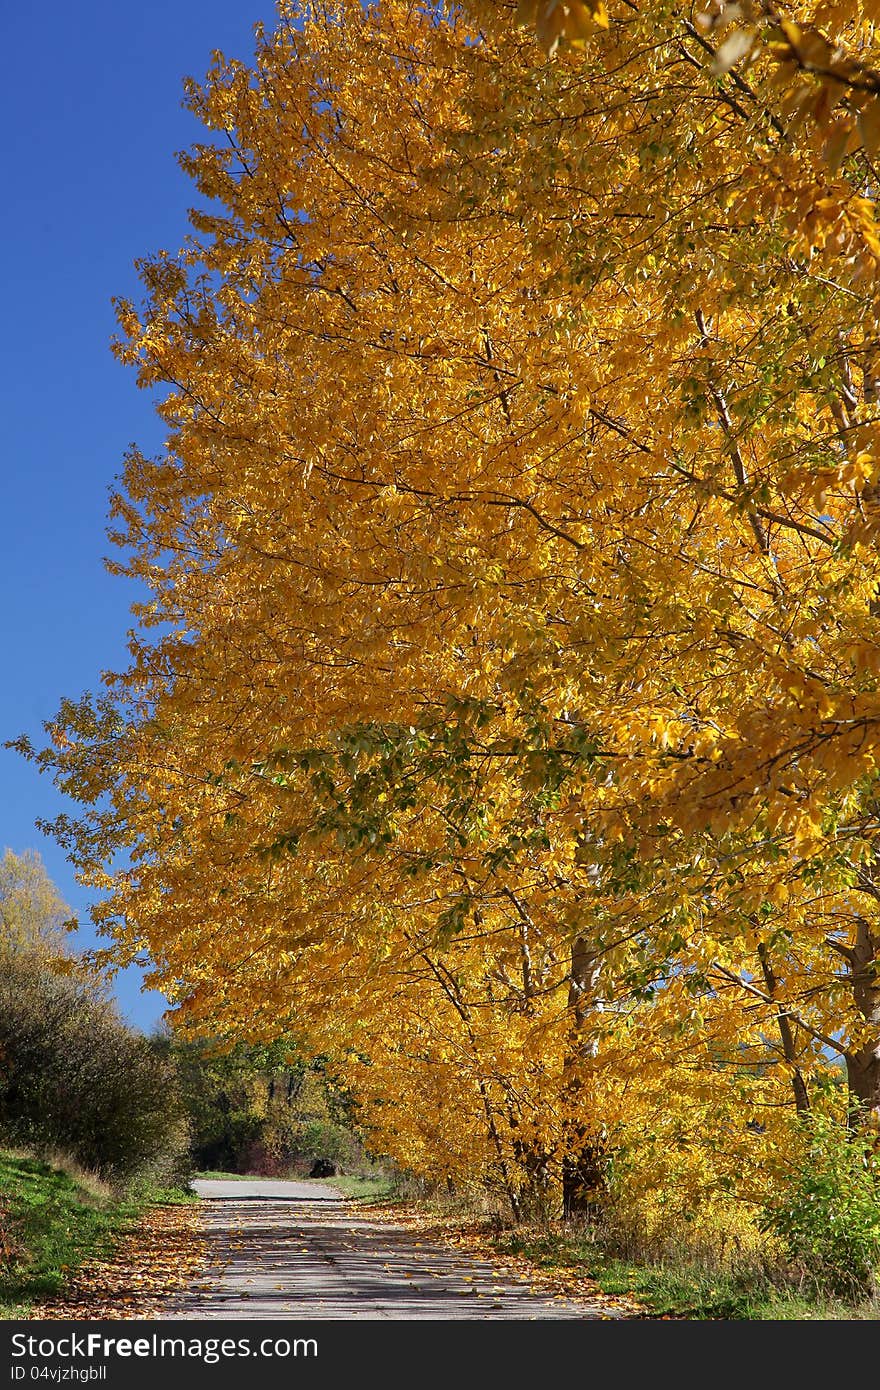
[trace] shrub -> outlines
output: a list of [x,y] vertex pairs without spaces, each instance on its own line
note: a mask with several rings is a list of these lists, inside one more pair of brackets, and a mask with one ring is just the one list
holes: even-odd
[[90,980],[74,971],[60,975],[57,964],[40,952],[16,950],[0,952],[0,1133],[7,1140],[43,1151],[56,1146],[70,1152],[80,1164],[117,1183],[145,1170],[163,1181],[173,1181],[184,1169],[188,1135],[171,1060],[162,1056],[149,1040],[127,1028],[109,1003],[98,996]]
[[791,1255],[820,1287],[848,1297],[870,1295],[875,1290],[876,1272],[880,1263],[880,1162],[868,1138],[819,1113],[803,1121],[801,1153],[786,1184],[764,1207],[762,1229],[781,1237]]

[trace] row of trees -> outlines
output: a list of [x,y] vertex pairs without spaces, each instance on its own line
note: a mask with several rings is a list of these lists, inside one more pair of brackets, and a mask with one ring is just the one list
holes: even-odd
[[184,249],[143,263],[144,303],[119,303],[119,356],[159,398],[169,443],[159,459],[130,455],[113,508],[114,568],[147,586],[128,669],[107,677],[102,694],[63,704],[44,750],[19,743],[84,809],[54,828],[104,902],[97,914],[117,961],[150,955],[153,982],[176,1001],[179,1027],[265,1042],[292,1032],[340,1069],[378,1146],[415,1171],[479,1176],[504,1191],[514,1211],[547,1198],[584,1210],[606,1189],[611,1155],[632,1199],[659,1186],[688,1204],[710,1189],[757,1200],[792,1152],[796,1123],[824,1094],[844,1114],[846,1089],[822,1084],[842,1064],[855,1125],[880,1120],[878,527],[876,90],[871,6],[804,3],[780,13],[717,4],[699,26],[679,3],[539,7],[549,64],[503,5],[445,12],[400,1],[301,5],[282,0],[276,31],[259,35],[254,67],[218,58],[204,85],[186,88],[206,141],[181,158],[201,197]]

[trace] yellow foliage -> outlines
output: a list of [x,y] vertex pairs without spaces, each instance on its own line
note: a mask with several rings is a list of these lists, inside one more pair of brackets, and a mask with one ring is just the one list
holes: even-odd
[[119,305],[119,355],[158,396],[169,442],[162,458],[129,457],[112,514],[119,569],[145,587],[127,670],[107,677],[103,701],[64,705],[40,760],[86,808],[78,826],[61,825],[122,961],[146,949],[184,1027],[258,1039],[290,1032],[340,1066],[376,1144],[416,1171],[484,1174],[516,1203],[559,1186],[579,1153],[630,1153],[634,1187],[659,1181],[691,1201],[722,1180],[748,1196],[770,1173],[786,1124],[755,1119],[790,1107],[835,1050],[845,1054],[856,1099],[880,1107],[870,1050],[880,1003],[865,987],[878,944],[875,857],[880,710],[876,629],[878,232],[864,161],[875,140],[876,100],[860,97],[865,9],[851,4],[826,42],[829,6],[715,8],[701,32],[683,9],[564,3],[521,10],[562,61],[537,66],[531,37],[505,22],[478,35],[460,15],[427,15],[398,0],[319,13],[284,2],[251,67],[221,58],[187,99],[207,138],[182,160],[200,195],[184,249],[143,264],[144,303]]

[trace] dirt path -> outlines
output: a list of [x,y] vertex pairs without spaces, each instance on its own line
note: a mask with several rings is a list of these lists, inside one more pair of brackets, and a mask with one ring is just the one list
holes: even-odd
[[495,1269],[489,1261],[418,1239],[418,1234],[348,1202],[324,1183],[284,1183],[249,1180],[245,1183],[199,1183],[208,1265],[192,1284],[163,1307],[160,1317],[192,1319],[604,1319],[622,1316],[621,1309],[598,1297],[577,1300],[534,1291],[527,1280]]

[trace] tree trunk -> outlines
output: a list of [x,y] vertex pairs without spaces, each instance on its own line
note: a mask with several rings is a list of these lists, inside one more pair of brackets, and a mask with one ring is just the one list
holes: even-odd
[[860,1047],[846,1052],[847,1075],[854,1123],[870,1118],[880,1121],[880,968],[878,962],[880,939],[872,933],[869,923],[865,919],[859,918],[855,945],[847,953],[850,969],[849,978],[857,1007],[869,1026],[869,1039]]
[[587,1112],[589,1100],[585,1071],[594,1060],[598,1049],[597,1037],[587,1027],[589,1018],[602,1010],[603,1002],[595,996],[601,973],[601,963],[584,937],[577,937],[572,944],[568,1007],[570,1017],[569,1048],[564,1067],[564,1102],[569,1113],[564,1125],[564,1146],[562,1171],[563,1219],[594,1216],[605,1185],[605,1144],[599,1128]]
[[605,1151],[601,1136],[591,1138],[585,1126],[572,1126],[570,1133],[576,1144],[575,1154],[567,1153],[563,1160],[562,1182],[563,1196],[563,1220],[567,1222],[577,1218],[592,1219],[599,1213],[601,1196],[605,1187]]
[[[784,1060],[788,1065],[793,1088],[796,1110],[799,1116],[808,1115],[811,1107],[804,1077],[797,1063],[797,1055],[794,1031],[790,1017],[781,1004],[775,1004]],[[768,995],[775,1001],[776,986],[778,982],[771,965],[766,945],[762,942],[758,946],[758,953]]]

